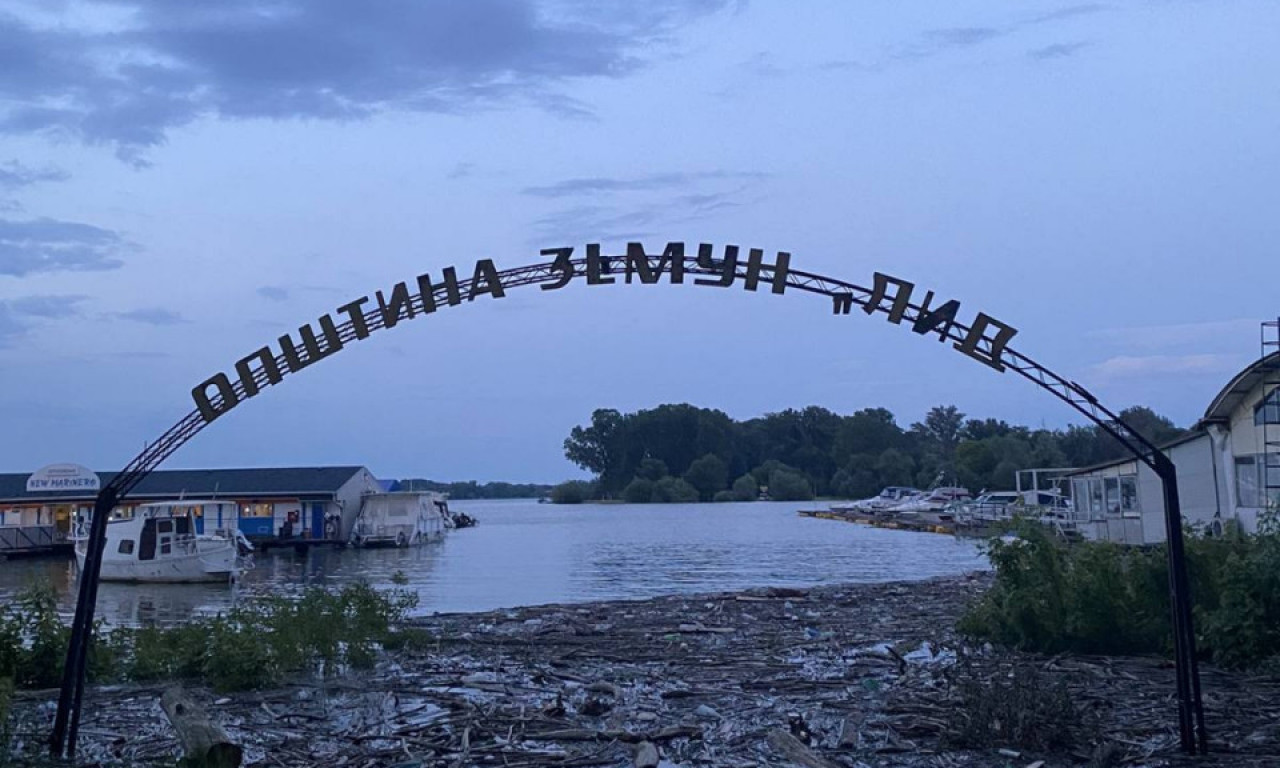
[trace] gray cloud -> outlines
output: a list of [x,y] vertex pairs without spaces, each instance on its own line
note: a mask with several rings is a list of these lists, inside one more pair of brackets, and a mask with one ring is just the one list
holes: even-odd
[[[926,31],[918,40],[899,51],[893,58],[912,59],[929,57],[951,50],[974,47],[1018,32],[1027,28],[1071,19],[1104,11],[1106,6],[1092,3],[1074,5],[1026,18],[1001,26],[982,26],[943,28]],[[1070,55],[1085,44],[1079,43],[1066,50],[1055,53],[1051,51],[1047,55],[1037,56],[1032,52],[1033,58],[1049,58]],[[1039,51],[1049,51],[1057,46],[1049,46]]]
[[111,317],[157,326],[169,326],[183,323],[187,321],[177,312],[167,309],[155,307],[156,308],[141,308],[124,312],[113,313]]
[[567,179],[549,185],[529,187],[522,191],[527,195],[551,198],[610,193],[674,189],[693,185],[700,182],[712,180],[745,180],[766,178],[768,174],[748,172],[709,171],[705,172],[682,172],[654,174],[632,178],[591,177]]
[[285,301],[288,297],[288,289],[278,286],[261,286],[256,291],[258,295],[273,301]]
[[80,316],[80,305],[87,297],[76,295],[38,295],[5,300],[0,300],[0,349],[12,346],[13,342],[25,335],[33,326],[32,321],[53,320]]
[[56,181],[65,181],[70,175],[58,169],[50,168],[35,169],[26,166],[16,161],[0,164],[0,188],[15,188],[27,186],[41,182]]
[[31,274],[64,271],[98,271],[116,269],[124,264],[118,256],[134,247],[116,232],[82,223],[43,218],[22,221],[0,218],[0,275],[20,277]]
[[1071,43],[1066,43],[1054,44],[1029,51],[1028,56],[1037,60],[1045,60],[1070,57],[1083,48],[1087,47],[1088,43],[1084,42],[1075,42]]
[[126,162],[144,163],[144,149],[162,142],[168,130],[202,117],[356,119],[385,111],[454,112],[517,99],[534,103],[559,114],[580,115],[586,108],[559,93],[559,86],[574,78],[622,76],[643,65],[642,56],[683,24],[724,7],[726,0],[661,0],[657,2],[600,4],[583,0],[422,0],[353,3],[348,0],[227,0],[214,4],[133,0],[127,26],[108,32],[90,31],[70,23],[37,26],[0,11],[0,101],[10,105],[0,112],[0,133],[56,132],[85,142],[110,144]]

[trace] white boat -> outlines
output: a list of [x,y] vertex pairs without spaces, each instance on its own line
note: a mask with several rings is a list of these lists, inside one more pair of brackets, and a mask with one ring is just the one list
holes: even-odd
[[972,496],[966,488],[951,486],[935,488],[924,494],[908,498],[901,502],[888,508],[889,513],[901,515],[915,515],[932,512],[941,512],[951,505],[969,500]]
[[[183,583],[228,581],[237,577],[247,564],[241,559],[237,540],[224,529],[210,534],[197,533],[203,521],[197,518],[220,505],[235,506],[229,502],[183,500],[143,504],[134,509],[132,516],[110,519],[106,526],[106,542],[101,562],[100,579],[106,581]],[[78,535],[73,537],[78,568],[83,571],[88,545],[88,536]]]
[[422,543],[441,537],[452,522],[444,495],[432,492],[389,492],[367,494],[363,497],[359,514],[352,528],[350,539],[352,544],[358,547],[405,547]]
[[835,511],[880,512],[921,495],[923,492],[915,488],[895,486],[890,486],[883,489],[877,496],[852,502],[851,504],[831,507]]

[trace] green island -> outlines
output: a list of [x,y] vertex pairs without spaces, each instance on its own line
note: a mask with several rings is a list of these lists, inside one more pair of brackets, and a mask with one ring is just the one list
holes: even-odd
[[[551,501],[568,504],[599,500],[651,503],[749,501],[764,497],[781,502],[816,498],[866,498],[889,486],[929,487],[942,480],[974,490],[1013,488],[1017,471],[1037,467],[1088,466],[1126,455],[1124,447],[1097,427],[1031,428],[992,418],[969,418],[954,406],[934,406],[923,419],[904,429],[885,408],[866,408],[845,416],[819,406],[789,409],[738,422],[720,411],[681,402],[626,414],[614,409],[595,409],[589,424],[574,427],[564,443],[565,457],[594,476],[591,480],[568,480],[550,489]],[[1185,431],[1147,407],[1135,406],[1120,412],[1123,418],[1157,444],[1179,437]]]

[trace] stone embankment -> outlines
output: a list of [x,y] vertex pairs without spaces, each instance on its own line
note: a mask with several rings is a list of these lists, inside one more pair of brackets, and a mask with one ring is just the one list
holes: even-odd
[[[1280,766],[1280,679],[1203,669],[1207,719],[1216,755],[1194,761],[1179,755],[1172,665],[1152,658],[1045,657],[967,645],[953,633],[957,617],[990,580],[989,575],[909,583],[757,590],[740,593],[534,607],[477,614],[432,616],[414,621],[433,638],[424,647],[387,654],[375,671],[295,684],[282,689],[222,696],[192,686],[193,695],[244,750],[245,764],[271,766],[499,766],[524,768],[606,766],[1005,766],[1016,768],[1067,766]],[[158,705],[164,686],[101,688],[89,692],[81,735],[81,760],[98,765],[172,765],[180,749]],[[27,693],[15,703],[18,747],[35,756],[51,715],[51,696]]]

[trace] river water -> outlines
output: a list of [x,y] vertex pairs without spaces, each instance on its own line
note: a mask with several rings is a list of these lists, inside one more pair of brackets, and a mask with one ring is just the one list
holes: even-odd
[[[977,544],[944,535],[878,529],[855,524],[797,516],[796,511],[822,504],[767,502],[688,505],[549,505],[527,500],[452,502],[451,507],[480,518],[478,527],[451,532],[441,541],[405,550],[316,549],[304,556],[285,549],[256,555],[256,566],[236,585],[143,585],[102,583],[97,614],[111,624],[174,624],[197,614],[214,614],[248,595],[295,593],[310,585],[338,586],[363,579],[377,586],[391,586],[394,574],[403,573],[420,600],[417,613],[462,612],[560,602],[642,598],[666,594],[725,591],[764,586],[811,586],[816,584],[921,579],[988,568]],[[52,583],[66,612],[74,611],[75,567],[71,560],[43,560],[0,562],[0,600],[6,601],[31,581]]]

